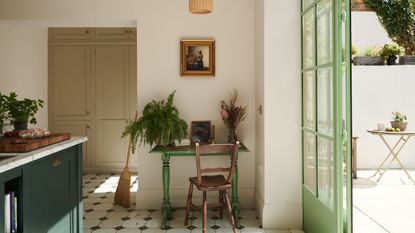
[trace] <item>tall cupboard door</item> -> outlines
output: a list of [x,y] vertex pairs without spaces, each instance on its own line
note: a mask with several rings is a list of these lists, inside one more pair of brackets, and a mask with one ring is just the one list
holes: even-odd
[[49,70],[51,78],[50,81],[51,90],[50,106],[53,110],[51,111],[53,120],[90,120],[91,118],[91,65],[91,47],[86,45],[55,45],[50,46]]
[[126,158],[127,148],[127,140],[120,137],[127,122],[130,118],[130,110],[131,106],[130,97],[131,87],[130,83],[131,79],[130,60],[130,46],[110,45],[95,46],[95,65],[96,87],[96,146],[96,166],[105,169],[105,167],[122,167]]

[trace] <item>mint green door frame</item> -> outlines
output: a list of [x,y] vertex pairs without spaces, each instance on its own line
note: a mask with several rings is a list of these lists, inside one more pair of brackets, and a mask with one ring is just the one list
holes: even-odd
[[303,208],[304,230],[308,233],[352,233],[351,164],[351,121],[350,42],[350,0],[302,0],[301,16],[302,20],[302,62],[303,124],[302,128],[303,139]]

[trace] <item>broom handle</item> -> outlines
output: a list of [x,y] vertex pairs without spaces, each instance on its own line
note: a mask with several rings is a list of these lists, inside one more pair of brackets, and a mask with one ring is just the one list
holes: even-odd
[[[129,164],[131,153],[131,136],[129,139],[127,154],[127,158],[125,168],[126,169],[128,170],[129,168]],[[137,120],[138,112],[136,111],[134,119],[134,121]]]

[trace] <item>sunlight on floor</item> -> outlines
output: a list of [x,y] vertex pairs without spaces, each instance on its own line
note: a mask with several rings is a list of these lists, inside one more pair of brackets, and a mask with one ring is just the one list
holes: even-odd
[[[354,215],[353,219],[354,225],[354,233],[413,233],[415,228],[415,186],[408,178],[402,170],[397,169],[395,170],[389,170],[378,183],[376,181],[378,177],[372,177],[376,170],[358,170],[358,179],[353,181],[353,195]],[[409,171],[411,175],[415,177],[415,171]]]

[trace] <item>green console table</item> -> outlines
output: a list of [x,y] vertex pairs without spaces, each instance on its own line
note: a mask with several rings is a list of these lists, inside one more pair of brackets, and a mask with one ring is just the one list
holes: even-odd
[[[161,228],[165,229],[167,225],[167,221],[170,216],[171,212],[171,208],[169,188],[170,184],[170,158],[177,156],[195,156],[195,150],[194,146],[185,146],[171,147],[155,146],[149,153],[154,153],[161,154],[162,163],[163,195],[163,201],[161,209],[162,215],[162,221]],[[239,217],[239,213],[240,209],[238,195],[238,166],[236,162],[236,165],[232,181],[232,206],[233,214],[235,218],[237,227],[240,228]],[[241,144],[239,148],[239,152],[250,152],[245,145]],[[213,156],[230,156],[227,154],[210,154]]]

